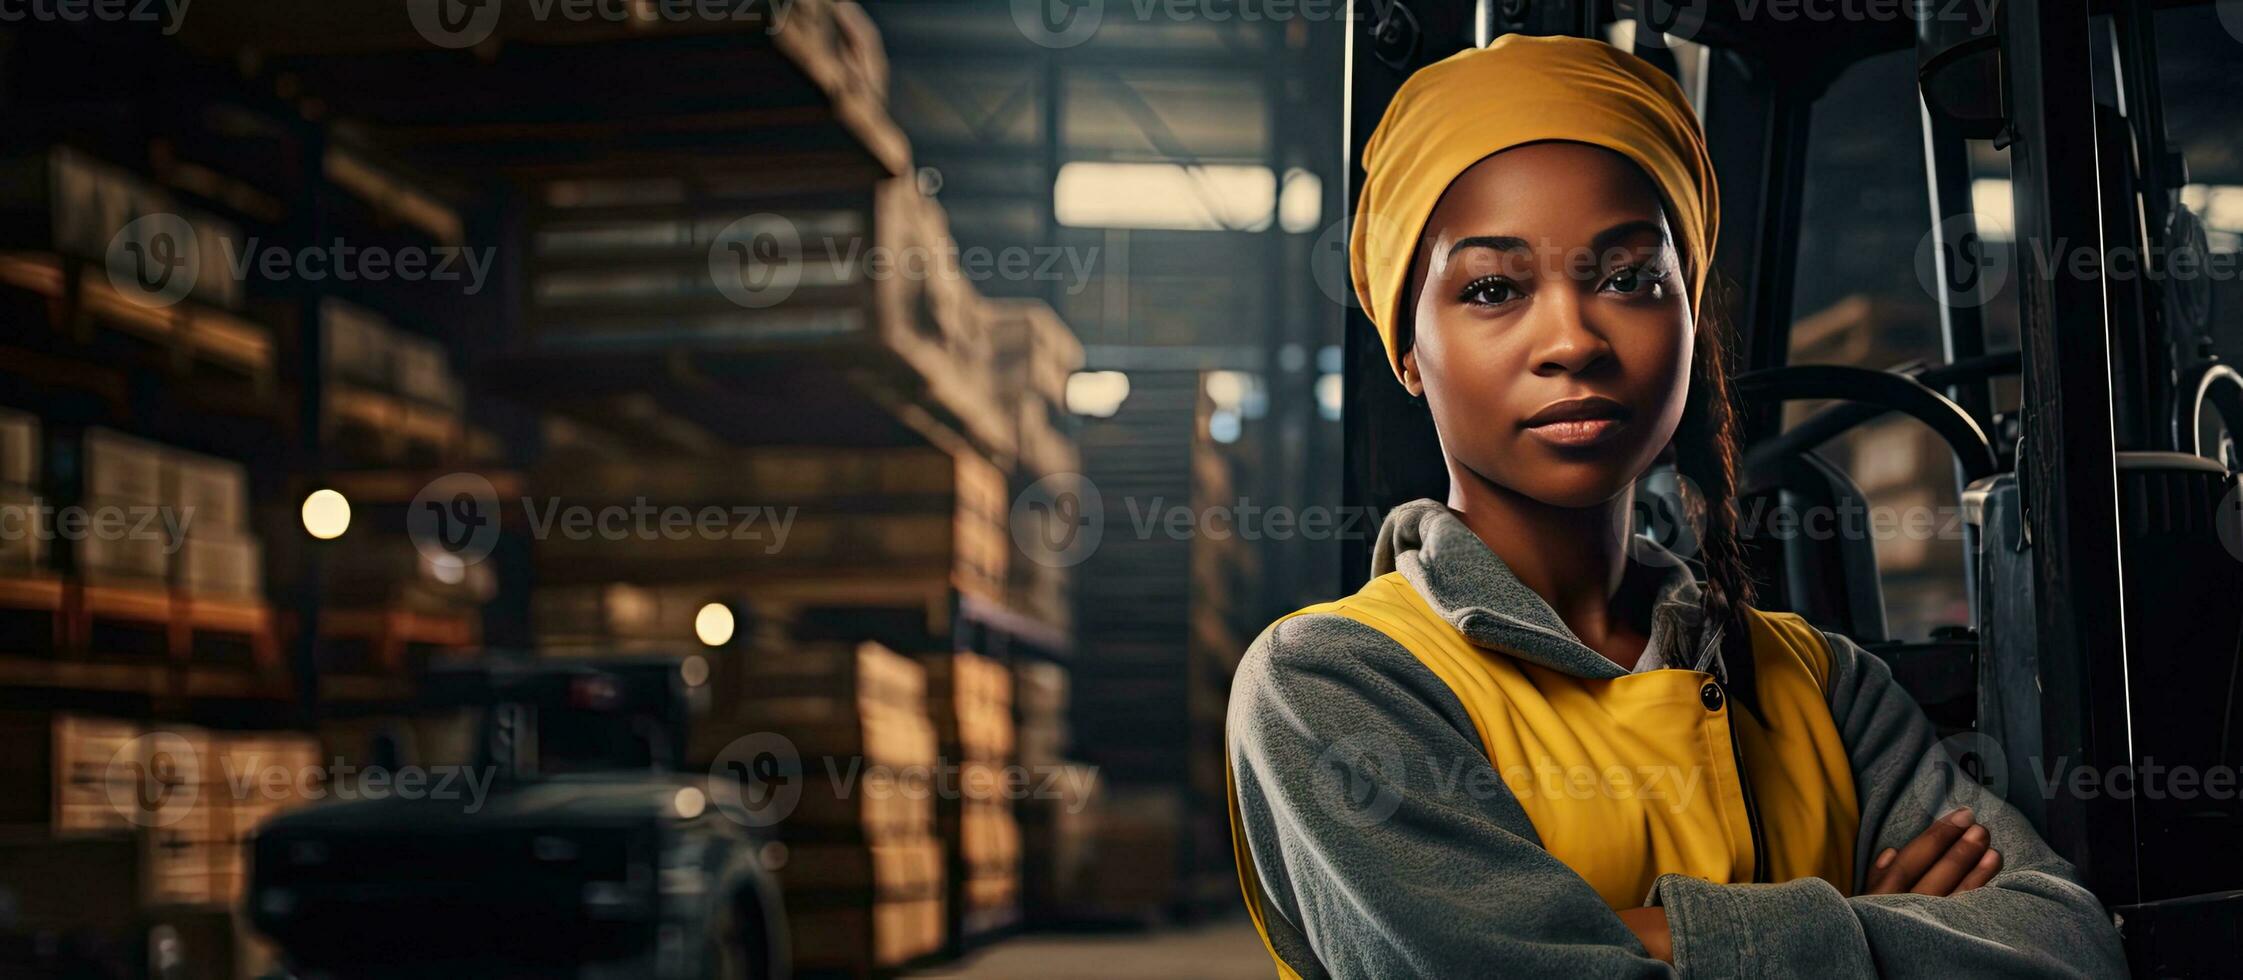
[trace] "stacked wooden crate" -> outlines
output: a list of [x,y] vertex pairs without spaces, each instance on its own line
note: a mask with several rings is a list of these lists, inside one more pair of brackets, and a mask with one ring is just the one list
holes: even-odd
[[160,445],[103,429],[87,429],[79,439],[69,440],[56,468],[75,493],[68,494],[86,514],[120,514],[125,523],[116,533],[85,533],[72,543],[72,567],[80,581],[90,585],[115,585],[162,590],[170,572],[163,522],[141,520],[165,508],[164,479],[167,449]]
[[952,590],[982,597],[1002,596],[1009,550],[1004,474],[979,454],[924,448],[856,449],[768,448],[678,457],[552,455],[531,474],[539,497],[569,508],[646,508],[698,515],[715,510],[714,532],[577,534],[562,525],[539,539],[536,553],[541,589],[628,583],[650,586],[700,586],[713,595],[742,590],[778,602],[927,606],[946,604]]
[[1064,666],[1048,661],[1023,661],[1014,666],[1018,761],[1023,767],[1058,765],[1066,759],[1067,739],[1068,672]]
[[247,469],[239,463],[175,451],[168,454],[164,471],[166,501],[180,513],[181,536],[174,544],[170,575],[177,590],[199,598],[246,599],[264,595],[263,545],[253,528],[250,512]]
[[0,576],[42,572],[48,565],[48,537],[44,511],[39,508],[38,486],[42,451],[40,419],[28,413],[0,409],[0,523],[0,565]]
[[438,341],[400,327],[378,313],[340,299],[327,298],[319,306],[320,329],[324,341],[323,380],[323,437],[357,462],[376,465],[430,465],[449,460],[466,448],[469,434],[462,416],[465,399],[463,384],[452,367],[449,351]]
[[[743,818],[771,828],[787,854],[779,873],[789,918],[797,972],[837,969],[860,973],[888,969],[933,951],[942,944],[946,881],[929,795],[908,785],[926,775],[936,764],[936,737],[926,709],[926,673],[919,664],[876,643],[725,652],[733,660],[714,674],[711,711],[695,723],[688,755],[712,769],[712,779],[769,778],[736,756],[744,745],[785,757],[779,777],[800,790],[789,811],[749,810]],[[749,787],[733,793],[720,785],[711,796],[719,801],[758,797]]]
[[255,600],[263,594],[263,548],[251,526],[247,470],[242,464],[191,453],[102,428],[86,428],[57,440],[56,481],[73,511],[86,515],[73,537],[70,566],[82,583],[172,590],[210,600]]
[[[1251,597],[1239,594],[1252,580],[1252,554],[1238,534],[1206,534],[1211,509],[1221,530],[1229,526],[1223,512],[1238,505],[1239,489],[1208,435],[1209,404],[1199,372],[1133,372],[1131,397],[1116,416],[1085,423],[1082,437],[1087,469],[1104,497],[1105,531],[1098,550],[1080,566],[1079,643],[1071,681],[1085,694],[1070,705],[1075,754],[1099,768],[1107,805],[1100,826],[1099,870],[1089,906],[1112,918],[1135,919],[1170,909],[1222,908],[1235,899],[1235,885],[1223,884],[1231,862],[1222,779],[1223,723],[1231,671],[1247,642],[1234,626]],[[1189,526],[1167,520],[1172,512],[1189,509]],[[1131,509],[1152,515],[1141,531]],[[1136,857],[1109,861],[1108,851]]]
[[[1184,817],[1187,840],[1187,899],[1193,909],[1222,908],[1236,896],[1224,758],[1224,734],[1232,675],[1259,625],[1243,625],[1253,613],[1259,574],[1259,553],[1240,535],[1201,534],[1194,540],[1190,559],[1193,601],[1189,612],[1186,661],[1187,707],[1195,749],[1185,758]],[[1193,451],[1193,502],[1198,513],[1229,507],[1242,498],[1232,455],[1206,436],[1209,404],[1201,399]]]
[[927,675],[927,705],[939,739],[941,759],[956,772],[953,792],[937,792],[937,827],[948,846],[952,879],[952,935],[955,943],[967,943],[1019,921],[1020,835],[1007,775],[1016,743],[1012,709],[1011,675],[1002,663],[979,654],[962,652],[921,656]]
[[131,721],[58,712],[15,712],[0,716],[0,818],[0,823],[45,826],[54,838],[128,839],[138,843],[141,903],[152,906],[233,907],[244,895],[246,845],[256,826],[274,814],[304,803],[321,791],[316,741],[298,734],[217,732],[180,724]]
[[[1064,403],[1068,378],[1083,365],[1083,348],[1068,326],[1041,300],[987,300],[996,348],[995,373],[997,386],[1014,425],[1015,465],[1011,488],[1016,499],[1037,481],[1079,473],[1082,463]],[[1006,603],[1015,610],[1063,632],[1072,627],[1074,599],[1070,567],[1061,562],[1038,561],[1031,557],[1011,563]]]
[[[271,329],[240,315],[244,281],[232,273],[231,260],[246,239],[237,225],[182,203],[178,196],[133,172],[70,147],[55,146],[0,160],[0,247],[0,287],[44,298],[52,310],[76,309],[85,318],[70,329],[96,324],[116,330],[184,365],[212,366],[271,393],[278,363]],[[153,288],[141,263],[151,260],[164,264]]]
[[1067,760],[1068,720],[1068,672],[1062,665],[1046,661],[1027,661],[1015,665],[1015,704],[1018,727],[1018,761],[1035,791],[1022,796],[1016,807],[1022,838],[1022,908],[1026,925],[1062,925],[1080,916],[1090,891],[1099,812],[1097,769]]

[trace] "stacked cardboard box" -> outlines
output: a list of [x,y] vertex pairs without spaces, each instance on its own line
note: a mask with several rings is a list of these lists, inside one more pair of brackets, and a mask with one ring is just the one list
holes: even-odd
[[[1033,300],[990,300],[988,304],[996,348],[995,374],[1000,397],[1015,425],[1016,465],[1011,487],[1016,499],[1038,481],[1071,479],[1083,466],[1064,401],[1067,380],[1083,363],[1083,348],[1068,326],[1045,303]],[[1063,632],[1072,628],[1073,584],[1070,567],[1063,563],[1016,559],[1008,566],[1007,606]],[[1045,487],[1055,497],[1061,488]]]
[[531,476],[537,493],[581,513],[608,515],[610,532],[558,523],[538,543],[540,586],[601,585],[617,581],[778,586],[801,593],[825,582],[838,597],[870,591],[870,585],[921,583],[946,592],[951,588],[992,599],[1003,596],[1009,547],[1005,474],[979,454],[924,448],[845,449],[773,448],[675,458],[635,457],[624,459],[553,453]]
[[187,452],[105,429],[90,428],[59,445],[58,475],[66,496],[74,499],[71,527],[58,527],[70,540],[74,571],[87,584],[175,590],[206,598],[255,599],[263,592],[262,546],[250,529],[248,475],[242,464]]
[[1052,770],[1030,766],[1032,784],[1039,790],[1024,796],[1017,806],[1022,838],[1023,908],[1028,926],[1045,926],[1072,922],[1082,915],[1095,892],[1093,888],[1102,803],[1096,768],[1078,763],[1060,763]]
[[0,409],[0,573],[20,573],[42,569],[48,560],[45,516],[38,493],[41,429],[38,418],[26,413]]
[[163,587],[169,571],[167,539],[162,521],[145,520],[150,515],[160,516],[165,503],[164,478],[167,450],[158,444],[100,429],[88,429],[76,443],[76,504],[94,523],[106,519],[112,529],[71,535],[76,573],[87,584]]
[[333,298],[322,301],[319,326],[325,345],[324,370],[329,438],[374,462],[428,462],[443,458],[463,446],[468,436],[461,417],[465,388],[451,366],[449,354],[439,342],[401,328],[370,310]]
[[268,819],[302,804],[324,790],[320,743],[316,738],[290,733],[218,733],[213,736],[210,756],[216,770],[210,779],[213,833],[220,845],[212,872],[213,895],[228,905],[238,904],[247,893],[249,846],[257,828]]
[[1046,661],[1021,662],[1014,669],[1018,726],[1018,758],[1021,765],[1032,768],[1059,764],[1065,757],[1067,742],[1068,675],[1065,667]]
[[262,546],[257,536],[251,532],[246,468],[239,464],[177,451],[168,452],[164,471],[166,500],[181,515],[178,526],[183,532],[172,559],[172,580],[179,589],[190,594],[242,598],[259,597],[263,592]]
[[971,652],[922,656],[927,669],[927,705],[941,744],[940,757],[955,774],[951,791],[937,793],[937,827],[951,849],[949,862],[953,875],[953,938],[961,944],[1016,923],[1019,917],[1020,835],[1013,808],[1014,785],[1006,776],[1016,745],[1010,673],[1001,662]]
[[1147,786],[1124,787],[1105,785],[1096,823],[1084,912],[1090,915],[1125,920],[1155,920],[1180,900],[1179,881],[1185,860],[1186,810],[1182,788]]
[[277,812],[301,804],[319,790],[317,747],[310,737],[289,733],[225,733],[179,724],[138,722],[58,712],[18,712],[0,717],[0,823],[46,827],[55,839],[120,838],[138,842],[142,901],[152,905],[225,906],[237,903],[244,891],[246,843],[257,825]]
[[[713,786],[712,798],[721,804],[747,799],[749,822],[771,827],[788,854],[779,872],[798,972],[815,969],[870,970],[891,968],[940,947],[945,905],[944,876],[929,794],[912,784],[927,779],[936,762],[935,733],[926,713],[926,675],[920,665],[875,643],[725,652],[734,661],[719,665],[709,713],[694,724],[689,756],[712,769],[712,778],[750,781],[741,787]],[[790,809],[767,800],[753,781],[774,776],[797,795]],[[758,774],[750,751],[767,764],[776,761],[784,772]]]

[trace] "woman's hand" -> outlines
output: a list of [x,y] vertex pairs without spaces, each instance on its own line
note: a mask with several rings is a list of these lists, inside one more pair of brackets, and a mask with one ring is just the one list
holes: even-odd
[[1874,861],[1864,895],[1910,893],[1937,896],[1958,894],[1985,884],[2001,869],[2001,854],[1989,846],[1990,836],[1986,828],[1975,823],[1972,812],[1966,807],[1954,810],[1899,849],[1888,848]]
[[1666,909],[1662,907],[1644,907],[1621,910],[1617,913],[1622,920],[1638,937],[1651,957],[1673,964],[1673,951]]

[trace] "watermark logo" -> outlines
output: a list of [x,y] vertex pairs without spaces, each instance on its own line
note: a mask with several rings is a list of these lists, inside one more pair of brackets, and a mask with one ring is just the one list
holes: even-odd
[[1636,40],[1639,45],[1649,48],[1664,48],[1675,40],[1695,40],[1705,24],[1708,5],[1707,0],[1618,0],[1616,11],[1621,19],[1632,20],[1637,25]]
[[1633,489],[1631,504],[1632,532],[1659,545],[1660,549],[1641,549],[1639,559],[1658,564],[1678,564],[1697,555],[1701,549],[1705,533],[1704,497],[1695,482],[1670,467],[1658,467],[1647,474]]
[[143,216],[126,224],[113,236],[106,252],[106,267],[110,284],[122,295],[144,307],[168,307],[186,297],[202,275],[202,252],[194,226],[178,214],[158,213]]
[[176,733],[158,731],[145,734],[129,741],[110,758],[105,771],[105,784],[111,805],[135,827],[159,828],[174,825],[189,815],[199,801],[204,780],[202,757],[191,742]]
[[1104,0],[1011,0],[1013,21],[1023,37],[1040,46],[1052,49],[1065,49],[1078,46],[1092,39],[1098,31],[1104,15]]
[[1009,524],[1016,545],[1025,556],[1047,567],[1062,568],[1079,564],[1095,552],[1103,536],[1105,524],[1103,498],[1094,482],[1078,472],[1048,475],[1021,491],[1012,505]]
[[1956,780],[1976,783],[1998,798],[2006,799],[2009,787],[2009,771],[2007,755],[1998,740],[1988,733],[1972,731],[1955,734],[1938,742],[1930,760],[1933,765],[1952,769]]
[[731,741],[711,763],[711,797],[722,812],[745,826],[758,828],[775,825],[790,816],[800,802],[806,777],[799,752],[791,740],[774,732],[757,732]]
[[417,32],[431,44],[448,49],[463,49],[479,45],[493,34],[500,16],[501,0],[407,0],[409,18]]
[[2012,272],[2010,250],[1998,240],[2010,240],[2012,231],[2000,220],[1981,213],[1950,216],[1920,240],[1915,256],[1915,269],[1921,286],[1931,298],[1951,308],[1975,308],[1991,301],[2002,290]]
[[1399,747],[1387,740],[1357,734],[1332,743],[1318,756],[1312,770],[1313,785],[1323,800],[1319,809],[1353,827],[1366,828],[1386,821],[1399,809],[1401,797],[1391,781],[1402,777],[1404,762]]
[[802,240],[795,223],[777,214],[759,213],[741,217],[726,225],[711,243],[708,260],[711,279],[726,298],[743,307],[760,310],[785,301],[799,284],[802,273]]
[[412,501],[407,518],[409,536],[425,559],[440,568],[463,568],[481,561],[493,551],[499,536],[500,514],[496,490],[488,480],[477,473],[459,472],[443,476],[423,487]]

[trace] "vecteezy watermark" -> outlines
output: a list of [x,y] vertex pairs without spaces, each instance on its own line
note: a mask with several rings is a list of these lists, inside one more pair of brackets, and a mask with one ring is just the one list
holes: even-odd
[[483,290],[496,257],[496,248],[447,245],[429,246],[353,246],[339,236],[326,244],[292,248],[250,237],[241,242],[221,239],[232,275],[245,282],[254,275],[270,283],[297,280],[309,282],[336,281],[460,283],[462,295],[477,295]]
[[2015,238],[2012,230],[1996,217],[1980,213],[1951,216],[1922,238],[1914,255],[1919,282],[1927,295],[1950,306],[1968,308],[1990,303],[2020,268],[2045,279],[2221,283],[2243,279],[2243,252],[2202,250],[2194,245],[2106,246],[2063,239]]
[[1317,22],[1373,18],[1389,1],[1377,0],[1356,5],[1352,12],[1348,0],[1012,0],[1012,18],[1021,36],[1040,46],[1055,49],[1073,48],[1094,39],[1107,17],[1129,18],[1141,23],[1235,23],[1251,25],[1296,21]]
[[536,499],[525,497],[522,502],[533,537],[542,540],[556,537],[572,541],[687,540],[758,542],[769,555],[782,550],[799,508],[752,505],[706,506],[658,505],[641,496],[627,504],[567,505],[550,497],[541,508]]
[[[345,801],[387,799],[463,801],[462,813],[480,812],[497,772],[494,767],[442,766],[353,766],[338,756],[328,764],[284,765],[253,757],[207,752],[183,734],[154,730],[128,741],[114,753],[103,770],[103,789],[110,805],[132,826],[158,828],[177,825],[203,807],[244,804],[284,804],[332,799]],[[218,765],[213,772],[207,757],[217,755]]]
[[741,824],[752,827],[771,827],[791,817],[806,797],[844,802],[911,800],[1017,801],[1027,799],[1065,799],[1067,813],[1077,813],[1087,804],[1099,773],[1096,766],[967,763],[938,758],[922,764],[869,763],[862,755],[826,755],[809,767],[794,742],[781,733],[764,731],[733,739],[710,764],[710,795],[717,808]]
[[156,828],[171,826],[190,816],[200,799],[204,778],[202,755],[193,743],[176,733],[157,731],[138,736],[119,748],[105,765],[103,784],[110,805],[133,826]]
[[1871,505],[1857,498],[1835,505],[1793,506],[1763,495],[1739,510],[1739,528],[1748,537],[1772,540],[1796,539],[1814,541],[1849,540],[1964,540],[1967,516],[1961,507],[1952,505],[1912,506]]
[[500,25],[502,16],[525,18],[536,23],[676,24],[712,24],[756,27],[774,33],[784,28],[796,0],[528,0],[518,3],[507,0],[405,0],[408,16],[416,31],[431,44],[448,49],[470,48],[487,41]]
[[1155,496],[1143,501],[1133,496],[1124,500],[1133,533],[1142,541],[1162,536],[1177,540],[1199,537],[1215,540],[1237,539],[1248,541],[1300,539],[1313,541],[1366,540],[1376,535],[1380,517],[1378,509],[1365,506],[1258,506],[1242,496],[1229,503],[1198,506]]
[[804,284],[840,285],[856,282],[962,280],[979,285],[993,280],[1023,283],[1058,283],[1069,296],[1087,289],[1100,251],[1100,246],[962,247],[954,243],[893,245],[868,242],[863,235],[822,235],[806,239],[796,221],[779,214],[759,213],[739,217],[722,228],[710,242],[707,258],[710,279],[721,294],[740,306],[760,310],[787,300]]
[[[519,497],[521,524],[535,540],[601,541],[729,541],[758,545],[767,554],[776,554],[785,546],[800,508],[795,506],[661,504],[644,497],[593,504],[573,504],[557,497]],[[424,557],[441,567],[462,567],[483,561],[497,546],[505,520],[497,490],[480,473],[460,472],[440,477],[421,488],[410,505],[407,518],[408,534]]]
[[1352,827],[1363,828],[1382,823],[1398,811],[1403,798],[1396,781],[1403,773],[1404,759],[1398,745],[1388,739],[1363,735],[1340,738],[1320,752],[1310,770],[1311,785],[1321,800],[1318,809]]
[[329,799],[344,801],[395,799],[464,802],[460,812],[473,815],[482,809],[497,773],[496,766],[355,766],[338,757],[324,765],[289,766],[270,763],[239,765],[230,757],[221,761],[221,783],[234,802],[312,802]]
[[1135,539],[1292,540],[1325,541],[1367,539],[1375,536],[1382,516],[1374,507],[1260,505],[1243,496],[1223,503],[1197,503],[1160,496],[1121,498],[1124,525],[1109,528],[1108,515],[1114,511],[1094,481],[1079,472],[1045,476],[1016,495],[1009,513],[1009,529],[1019,551],[1032,561],[1052,567],[1070,567],[1090,558],[1110,533],[1130,533]]
[[[188,296],[206,276],[225,275],[240,283],[258,279],[268,282],[395,282],[458,284],[462,295],[477,295],[485,288],[496,257],[495,248],[448,245],[422,246],[355,246],[338,237],[325,244],[289,247],[253,236],[239,240],[212,232],[199,233],[188,219],[169,212],[143,215],[126,224],[112,237],[104,259],[110,286],[139,306],[167,307]],[[212,234],[216,241],[204,241],[203,234]]]
[[1414,794],[1485,801],[1507,798],[1522,801],[1537,799],[1581,801],[1596,800],[1654,802],[1678,813],[1691,807],[1704,785],[1705,767],[1667,764],[1602,764],[1553,760],[1505,761],[1499,768],[1476,756],[1445,759],[1407,754],[1396,740],[1365,733],[1334,740],[1319,753],[1310,770],[1312,791],[1319,797],[1319,810],[1355,827],[1370,827],[1394,816],[1406,796]]
[[27,22],[80,24],[90,22],[107,23],[158,24],[163,35],[171,36],[180,30],[192,0],[0,0],[0,23],[14,24]]
[[195,508],[131,504],[53,505],[36,496],[28,505],[0,506],[0,541],[137,542],[161,544],[163,555],[172,555],[183,545],[194,518]]
[[1095,553],[1103,537],[1105,526],[1103,498],[1094,482],[1080,473],[1062,473],[1043,477],[1023,490],[1014,500],[1007,523],[1015,543],[1023,555],[1047,567],[1062,568],[1075,566]]

